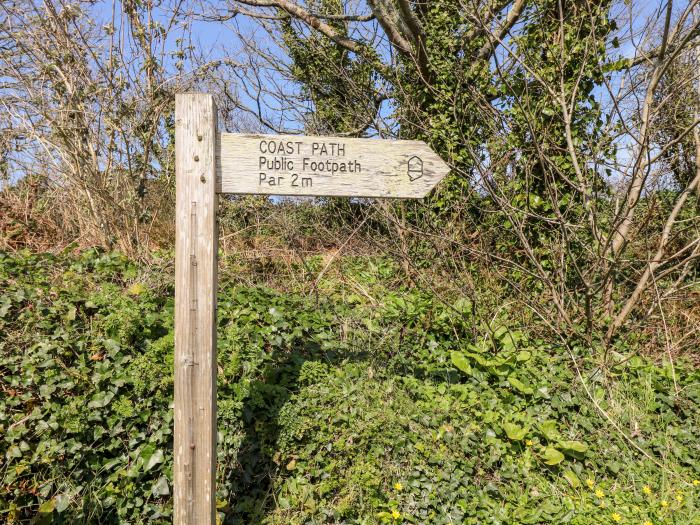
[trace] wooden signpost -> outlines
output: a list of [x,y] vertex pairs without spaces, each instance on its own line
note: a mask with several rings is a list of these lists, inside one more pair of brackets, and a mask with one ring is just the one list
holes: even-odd
[[422,141],[408,141],[286,135],[254,135],[221,133],[217,148],[217,189],[218,193],[312,196],[423,198],[449,171],[448,166]]
[[218,238],[216,213],[218,193],[243,194],[408,198],[422,198],[449,173],[449,168],[424,142],[287,135],[254,135],[217,133],[217,112],[212,96],[204,94],[181,94],[176,96],[176,238],[175,271],[175,352],[174,525],[214,525],[216,508],[215,476],[216,472],[216,303]]

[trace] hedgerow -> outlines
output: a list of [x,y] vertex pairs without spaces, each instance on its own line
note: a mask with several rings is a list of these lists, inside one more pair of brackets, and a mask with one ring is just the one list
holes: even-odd
[[[507,309],[489,319],[479,314],[479,306],[464,298],[443,299],[409,287],[381,285],[391,281],[392,265],[358,258],[344,267],[368,289],[367,296],[354,294],[328,279],[319,295],[222,282],[219,293],[218,419],[219,441],[217,508],[222,523],[349,524],[404,523],[426,524],[653,523],[699,523],[700,465],[700,373],[687,363],[652,362],[621,344],[613,366],[603,367],[580,347],[541,339],[509,318]],[[168,258],[147,269],[119,255],[90,250],[77,255],[0,254],[0,515],[6,523],[170,523],[172,518],[173,293]]]

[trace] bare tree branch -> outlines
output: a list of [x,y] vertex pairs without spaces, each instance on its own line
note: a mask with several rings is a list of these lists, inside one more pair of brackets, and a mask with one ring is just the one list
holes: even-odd
[[526,0],[516,0],[509,11],[503,24],[501,24],[497,31],[491,35],[488,40],[479,50],[476,55],[477,60],[482,60],[488,58],[493,52],[495,43],[500,43],[508,32],[518,20],[526,4]]

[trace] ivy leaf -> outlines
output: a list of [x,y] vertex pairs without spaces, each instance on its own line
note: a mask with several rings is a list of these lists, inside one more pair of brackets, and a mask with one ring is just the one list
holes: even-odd
[[56,505],[55,510],[59,513],[61,513],[67,509],[70,503],[71,498],[69,494],[60,494],[55,497]]
[[543,435],[550,441],[555,441],[558,436],[558,432],[556,427],[557,423],[555,420],[548,420],[539,425],[539,427]]
[[512,423],[504,423],[502,426],[507,435],[509,439],[516,441],[520,441],[526,436],[529,429],[526,427],[520,427],[519,425]]
[[108,405],[114,396],[113,392],[108,391],[106,392],[99,392],[94,395],[91,400],[87,405],[88,408],[102,408]]
[[150,455],[150,456],[146,461],[144,469],[145,472],[149,471],[152,468],[163,461],[163,451],[160,449],[158,449]]
[[460,352],[454,351],[451,354],[451,360],[454,366],[467,375],[471,374],[471,367],[465,355]]
[[51,499],[44,502],[39,506],[38,510],[39,514],[52,514],[56,506],[56,502],[55,499]]
[[103,345],[104,347],[110,355],[113,355],[120,351],[120,346],[118,342],[110,338],[103,341]]
[[170,491],[168,481],[165,476],[161,476],[153,485],[151,491],[155,496],[166,496],[170,495]]
[[580,453],[584,453],[587,449],[587,445],[579,441],[562,441],[558,443],[559,448]]
[[508,376],[508,381],[513,388],[524,394],[529,395],[533,394],[534,390],[530,387],[525,384],[513,375]]
[[559,451],[552,447],[547,447],[542,455],[545,464],[550,465],[556,465],[562,462],[566,457]]

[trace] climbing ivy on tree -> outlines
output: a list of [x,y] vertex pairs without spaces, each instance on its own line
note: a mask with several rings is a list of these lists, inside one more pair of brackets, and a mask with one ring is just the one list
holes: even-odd
[[[372,123],[372,119],[384,97],[378,91],[376,67],[377,62],[371,56],[354,54],[328,38],[316,32],[305,31],[289,17],[284,17],[281,23],[283,42],[292,61],[292,76],[300,83],[303,93],[311,104],[305,124],[307,134],[338,134],[361,135]],[[339,0],[319,0],[309,3],[314,12],[330,16],[343,14],[343,2]],[[331,19],[328,23],[339,33],[347,36],[349,27],[346,21]]]

